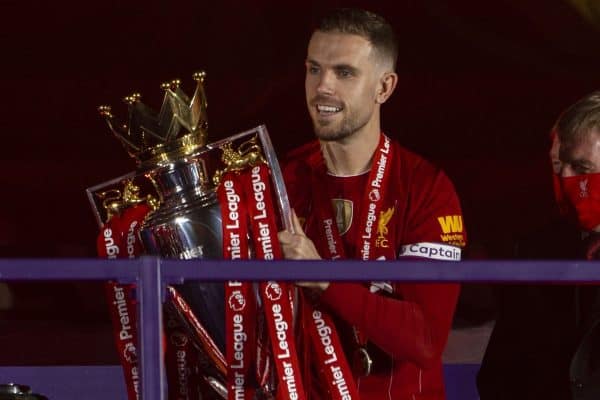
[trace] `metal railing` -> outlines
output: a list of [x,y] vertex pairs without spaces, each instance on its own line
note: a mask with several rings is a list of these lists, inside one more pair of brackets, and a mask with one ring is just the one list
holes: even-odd
[[37,260],[29,259],[0,259],[0,281],[114,280],[123,283],[136,283],[138,296],[139,346],[141,386],[141,399],[146,400],[165,400],[166,386],[162,353],[162,303],[164,299],[166,285],[182,283],[186,280],[215,281],[239,280],[246,281],[278,280],[297,281],[374,281],[490,283],[496,282],[565,284],[582,283],[600,283],[600,262],[570,261],[479,261],[443,262],[405,261],[368,262],[347,260],[335,262],[323,261],[240,261],[232,262],[217,260],[174,261],[152,257],[143,257],[136,260],[62,259]]

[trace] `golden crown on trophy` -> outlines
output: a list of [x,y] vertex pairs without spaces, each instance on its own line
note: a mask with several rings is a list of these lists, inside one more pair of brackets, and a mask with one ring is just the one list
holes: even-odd
[[98,111],[106,120],[111,130],[123,145],[131,157],[135,158],[142,169],[173,161],[192,154],[200,148],[206,145],[207,139],[207,102],[204,87],[205,72],[195,72],[192,77],[196,82],[196,88],[191,100],[180,87],[182,82],[177,79],[160,85],[165,93],[160,111],[156,112],[141,102],[141,94],[135,93],[124,98],[124,102],[128,104],[128,123],[119,123],[113,114],[111,106],[103,105],[98,107]]

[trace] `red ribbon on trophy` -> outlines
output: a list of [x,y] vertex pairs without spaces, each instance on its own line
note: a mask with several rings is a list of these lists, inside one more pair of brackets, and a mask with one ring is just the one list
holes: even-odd
[[308,328],[308,333],[319,374],[322,381],[327,389],[329,398],[337,400],[344,400],[359,399],[357,387],[343,349],[332,318],[325,312],[305,302],[303,315],[304,321],[304,326]]
[[183,400],[199,398],[197,389],[202,383],[196,367],[199,363],[199,354],[193,343],[187,330],[176,313],[172,312],[165,312],[165,319],[164,332],[166,340],[165,345],[165,360],[168,385],[168,398],[172,400]]
[[[240,399],[251,400],[254,396],[255,389],[248,383],[251,376],[251,367],[254,361],[256,346],[255,332],[257,307],[251,283],[246,282],[228,281],[225,287],[225,319],[228,399],[233,400]],[[223,250],[223,258],[228,260],[249,259],[247,212],[245,208],[244,189],[237,173],[229,172],[223,176],[221,184],[218,189],[218,195],[222,210]]]
[[[218,191],[223,221],[224,257],[230,260],[248,258],[248,245],[243,236],[250,235],[256,259],[275,260],[283,258],[277,236],[278,229],[272,195],[269,169],[266,163],[259,163],[246,170],[226,173],[222,178]],[[282,282],[268,281],[259,284],[259,292],[271,346],[271,356],[275,362],[278,384],[276,398],[281,399],[306,399],[305,385],[308,381],[308,375],[303,379],[297,353],[293,311],[294,292],[292,286]],[[312,349],[319,376],[330,397],[337,400],[359,399],[358,391],[331,317],[300,298],[303,322],[308,339],[307,348]],[[241,348],[246,352],[265,347],[266,343],[260,337],[254,338],[238,334],[248,332],[247,326],[238,323],[247,319],[250,315],[242,317],[232,308],[232,299],[240,298],[233,303],[237,308],[243,300],[247,312],[257,311],[255,307],[247,308],[256,303],[249,283],[229,282],[226,298],[227,321],[228,399],[237,399],[242,394],[247,400],[253,391],[242,387],[249,384],[247,370],[237,371],[234,367],[240,359],[247,360],[251,355],[239,352]],[[236,337],[246,339],[242,347]],[[257,359],[264,354],[258,351]],[[258,379],[264,385],[265,380]]]
[[[260,293],[266,318],[267,327],[272,347],[272,354],[279,380],[278,391],[278,397],[293,400],[306,398],[301,375],[301,371],[296,349],[293,321],[292,289],[287,283],[281,282],[270,281],[260,283]],[[250,223],[253,233],[252,237],[257,259],[268,260],[283,259],[277,236],[278,231],[276,222],[268,167],[264,164],[260,164],[251,168],[250,173],[245,175],[246,181],[246,187],[249,192],[249,209]]]
[[[119,284],[115,282],[107,282],[105,286],[113,328],[113,335],[124,374],[129,400],[139,400],[139,387],[140,379],[137,355],[138,338],[137,311],[137,301],[135,297],[135,284]],[[173,312],[167,312],[165,331],[165,358],[170,399],[185,400],[198,400],[202,397],[198,394],[199,377],[195,367],[198,357],[198,349],[193,347],[189,331],[176,322],[177,318]],[[139,238],[139,231],[145,218],[152,209],[148,204],[142,203],[131,206],[109,217],[97,238],[97,250],[100,257],[112,259],[119,258],[134,258],[142,254],[143,246]]]
[[[241,259],[248,258],[248,242],[240,238],[251,236],[255,257],[262,260],[274,260],[283,258],[277,237],[278,230],[272,197],[269,169],[266,164],[260,163],[240,172],[229,172],[224,175],[218,190],[222,210],[224,245],[224,256],[228,259]],[[256,315],[256,300],[250,283],[229,282],[227,289],[226,304],[228,371],[228,399],[237,399],[236,394],[244,393],[244,398],[249,399],[253,392],[243,385],[250,386],[248,368],[251,362],[240,364],[240,360],[251,360],[252,351],[257,351],[257,375],[260,386],[266,383],[266,373],[260,373],[267,370],[265,344],[261,337],[256,338],[249,327],[256,326],[252,314]],[[271,352],[278,378],[278,387],[277,398],[302,400],[306,398],[301,375],[301,371],[296,349],[293,319],[293,291],[286,283],[270,281],[259,283],[259,293],[263,308],[266,328],[271,345]],[[248,321],[249,325],[244,325],[241,321]],[[238,340],[244,338],[243,344]],[[239,305],[243,300],[244,306]]]
[[[139,369],[137,357],[137,302],[134,295],[135,285],[131,284],[122,285],[115,282],[107,282],[105,286],[113,328],[113,336],[117,346],[118,354],[124,373],[129,400],[139,399]],[[130,207],[120,214],[112,215],[102,229],[97,239],[97,250],[100,257],[112,259],[121,258],[134,258],[141,253],[142,246],[138,238],[139,229],[144,218],[150,210],[149,206],[142,204]]]

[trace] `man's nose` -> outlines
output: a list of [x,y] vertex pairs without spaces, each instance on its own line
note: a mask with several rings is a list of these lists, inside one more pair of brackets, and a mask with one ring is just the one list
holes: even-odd
[[333,73],[329,71],[325,71],[320,75],[318,84],[317,89],[318,94],[329,95],[333,95],[335,92],[335,77]]
[[569,177],[577,175],[570,164],[566,163],[562,163],[560,170],[560,176],[563,177]]

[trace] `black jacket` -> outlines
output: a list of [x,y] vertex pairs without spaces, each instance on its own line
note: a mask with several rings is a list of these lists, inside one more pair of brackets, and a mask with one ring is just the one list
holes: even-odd
[[[580,368],[577,360],[572,368],[573,357],[582,341],[585,328],[590,322],[593,300],[598,289],[592,286],[580,287],[573,285],[498,285],[494,289],[497,296],[498,312],[495,326],[489,341],[477,380],[477,384],[481,400],[550,400],[587,399],[586,392],[593,390],[588,378],[590,368]],[[580,232],[562,222],[554,222],[547,227],[519,241],[514,253],[517,259],[556,259],[571,260],[584,258],[585,248]],[[577,371],[585,381],[578,390],[581,397],[574,397],[570,374]],[[586,349],[582,354],[590,354]],[[597,327],[600,335],[600,323]]]

